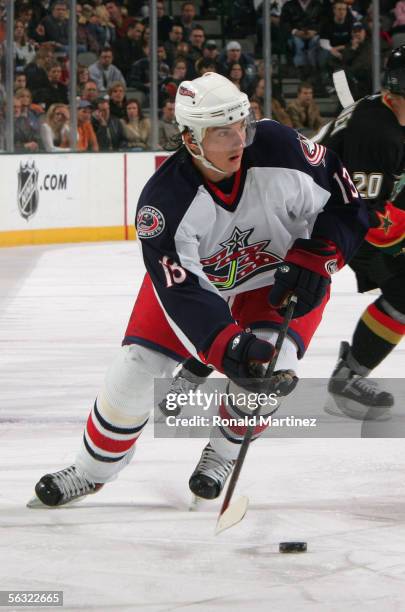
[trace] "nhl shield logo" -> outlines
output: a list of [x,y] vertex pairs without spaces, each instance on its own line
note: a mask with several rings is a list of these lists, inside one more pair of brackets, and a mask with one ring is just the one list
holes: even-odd
[[37,211],[39,198],[38,185],[38,175],[39,173],[34,161],[31,163],[20,163],[20,167],[18,173],[18,205],[20,213],[23,218],[28,220]]

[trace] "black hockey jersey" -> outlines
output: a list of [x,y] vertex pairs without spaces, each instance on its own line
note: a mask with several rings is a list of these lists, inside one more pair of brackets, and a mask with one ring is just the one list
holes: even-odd
[[360,195],[367,203],[370,209],[383,210],[385,203],[392,195],[395,183],[403,172],[404,166],[404,132],[392,110],[382,101],[382,94],[365,97],[342,111],[338,118],[323,128],[312,140],[326,146],[336,152],[348,169]]
[[205,350],[219,331],[233,321],[226,299],[242,292],[272,284],[275,270],[297,238],[320,237],[334,242],[344,261],[351,257],[363,239],[367,224],[365,209],[347,172],[334,153],[305,139],[294,130],[270,120],[262,120],[258,125],[254,143],[244,150],[241,167],[235,177],[231,194],[224,194],[214,184],[206,183],[184,147],[168,159],[146,184],[138,201],[136,226],[146,268],[151,277],[156,295],[174,332],[192,354]]

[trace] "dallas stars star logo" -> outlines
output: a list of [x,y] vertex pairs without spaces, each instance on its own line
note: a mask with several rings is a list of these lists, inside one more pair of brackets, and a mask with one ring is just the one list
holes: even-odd
[[389,211],[386,211],[386,214],[378,213],[377,214],[380,220],[381,224],[378,229],[382,229],[386,235],[389,233],[390,227],[394,224],[390,217]]

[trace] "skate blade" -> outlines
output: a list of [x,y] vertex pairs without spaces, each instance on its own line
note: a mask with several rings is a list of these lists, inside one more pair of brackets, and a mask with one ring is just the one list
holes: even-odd
[[203,498],[193,495],[189,506],[189,511],[192,512],[198,511],[199,507],[200,508],[202,501],[203,503]]
[[325,412],[333,416],[346,417],[362,421],[368,420],[379,421],[385,421],[392,418],[391,407],[385,406],[378,406],[368,407],[353,400],[351,400],[334,395],[330,395],[324,407]]
[[243,519],[246,513],[248,508],[249,500],[247,496],[243,496],[235,502],[228,506],[228,507],[219,518],[216,526],[215,535],[219,534],[238,523]]
[[44,504],[36,495],[27,502],[26,507],[32,509],[38,509],[53,510],[68,507],[84,500],[87,495],[84,495],[68,502],[55,506],[51,506]]

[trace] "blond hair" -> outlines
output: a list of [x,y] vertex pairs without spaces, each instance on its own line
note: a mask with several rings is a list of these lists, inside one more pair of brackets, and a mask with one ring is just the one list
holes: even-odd
[[56,124],[54,120],[55,115],[57,110],[61,108],[69,110],[67,105],[59,103],[55,103],[50,106],[46,114],[46,122],[51,128],[54,133],[60,134],[65,124],[61,126]]
[[114,27],[114,24],[110,21],[109,17],[109,13],[104,5],[99,5],[101,6],[97,6],[93,13],[100,19],[101,23],[101,25],[106,26]]

